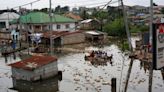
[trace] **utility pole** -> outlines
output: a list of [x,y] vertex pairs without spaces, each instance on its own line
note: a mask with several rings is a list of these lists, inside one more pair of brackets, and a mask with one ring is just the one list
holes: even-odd
[[[131,36],[129,30],[128,22],[127,13],[124,6],[123,1],[124,0],[120,0],[121,2],[121,4],[123,12],[123,16],[125,27],[126,32],[128,40],[129,45],[129,49],[131,53],[129,54],[132,54],[133,50],[131,42]],[[124,90],[124,92],[126,92],[128,87],[128,84],[130,76],[133,63],[133,58],[131,58],[130,65],[128,70],[127,79],[126,77],[126,82]]]
[[[22,27],[21,18],[19,18],[19,28],[20,26],[19,31],[19,46],[21,49],[22,46],[21,45],[22,33]],[[19,6],[19,10],[20,16],[22,15],[21,10],[21,6]]]
[[[149,38],[149,44],[152,45],[152,39],[153,25],[153,0],[150,0],[150,29],[149,33],[150,31]],[[149,92],[152,92],[152,84],[153,70],[153,60],[150,65],[149,76]]]
[[49,22],[50,26],[49,24],[50,32],[50,54],[53,55],[53,44],[52,31],[53,31],[52,28],[52,10],[51,6],[52,6],[51,0],[49,0],[49,12],[50,24]]
[[125,28],[128,40],[129,46],[130,51],[133,51],[131,41],[131,37],[130,39],[131,36],[130,35],[128,23],[127,15],[126,11],[124,7],[123,0],[119,0],[121,1],[121,5],[123,10],[123,17],[125,26],[126,30]]
[[[8,20],[7,20],[9,24],[10,19],[9,18],[9,8],[7,6],[7,12]],[[6,31],[10,30],[10,25],[9,26],[8,23],[6,28],[9,30]]]

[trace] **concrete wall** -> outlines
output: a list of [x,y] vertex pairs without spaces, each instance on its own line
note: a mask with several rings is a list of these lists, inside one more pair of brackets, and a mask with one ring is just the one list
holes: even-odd
[[[76,27],[75,23],[56,23],[58,24],[53,24],[52,29],[55,31],[75,31],[75,27]],[[28,29],[32,31],[32,32],[36,32],[45,31],[49,30],[49,24],[28,24]],[[22,29],[27,30],[26,27],[26,25],[22,25]],[[66,24],[69,24],[69,28],[66,28]],[[57,29],[57,25],[60,25],[60,29]],[[39,26],[39,28],[36,28],[36,26]],[[30,28],[30,26],[31,26],[31,27]],[[18,28],[19,28],[19,27],[18,26]]]
[[53,62],[51,63],[50,63],[44,66],[40,67],[39,68],[34,70],[35,71],[30,71],[16,68],[12,68],[12,75],[15,79],[22,80],[33,81],[41,79],[39,78],[44,79],[50,77],[55,76],[58,72],[57,62]]
[[5,28],[9,28],[9,21],[12,21],[10,20],[0,20],[0,22],[5,22]]
[[17,89],[18,92],[58,92],[58,86],[59,88],[58,83],[58,77],[56,76],[54,77],[46,80],[40,81],[42,82],[38,81],[39,82],[34,82],[19,80],[13,79],[13,86],[16,90]]
[[51,63],[46,65],[39,68],[35,70],[34,69],[35,75],[34,80],[39,80],[41,78],[45,79],[46,78],[56,75],[58,72],[57,62],[53,62]]
[[[0,32],[0,40],[9,40],[13,39],[12,34],[11,36],[11,32],[7,31],[9,32]],[[22,37],[22,41],[26,41],[27,38],[25,34],[22,34],[21,37]],[[18,38],[19,38],[19,37],[18,36]]]
[[30,81],[31,77],[32,77],[33,73],[32,71],[22,70],[24,69],[13,68],[12,66],[12,75],[15,79],[22,80],[26,80]]
[[71,44],[80,43],[85,41],[85,35],[82,33],[76,33],[67,35],[61,37],[61,44],[64,45]]
[[[56,23],[58,24],[53,24],[53,30],[58,31],[74,31],[75,29],[75,23]],[[60,25],[60,29],[57,29],[57,25]],[[69,28],[66,28],[66,25],[69,24]]]
[[0,37],[1,39],[5,39],[8,40],[12,38],[11,33],[9,32],[0,32]]

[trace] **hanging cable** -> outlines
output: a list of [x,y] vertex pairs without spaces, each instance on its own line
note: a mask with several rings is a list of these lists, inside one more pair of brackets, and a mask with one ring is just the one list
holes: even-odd
[[42,0],[38,0],[28,3],[22,5],[16,6],[10,9],[13,9],[25,6],[35,3],[40,1]]
[[32,3],[30,4],[31,6],[31,12],[32,10]]

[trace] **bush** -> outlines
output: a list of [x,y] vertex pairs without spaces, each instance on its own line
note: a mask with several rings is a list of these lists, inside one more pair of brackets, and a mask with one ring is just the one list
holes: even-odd
[[117,36],[122,37],[126,35],[126,33],[123,20],[121,17],[120,19],[116,19],[112,22],[109,24],[109,23],[104,26],[103,30],[109,34],[107,35],[113,36]]
[[145,25],[141,25],[143,26],[130,26],[130,31],[131,33],[135,33],[144,32],[149,30],[149,27]]
[[127,41],[125,41],[121,46],[121,48],[123,51],[128,50],[129,50],[129,45]]

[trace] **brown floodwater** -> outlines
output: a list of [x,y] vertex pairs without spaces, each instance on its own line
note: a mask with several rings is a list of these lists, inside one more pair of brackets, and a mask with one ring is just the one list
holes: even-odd
[[[128,57],[127,53],[123,53],[115,44],[111,44],[111,45],[104,46],[100,48],[98,47],[89,46],[84,48],[86,50],[100,50],[105,51],[109,55],[113,54],[112,64],[110,61],[102,64],[93,64],[89,61],[85,61],[84,57],[86,53],[71,53],[63,54],[59,55],[58,64],[58,69],[62,72],[63,76],[61,81],[59,81],[55,78],[31,84],[26,82],[19,82],[17,86],[21,87],[21,89],[15,91],[8,89],[13,87],[11,75],[11,67],[7,66],[4,60],[4,58],[0,58],[0,92],[55,92],[58,90],[60,92],[111,92],[111,80],[112,78],[116,78],[117,84],[116,82],[117,92],[121,92],[124,91],[126,77],[130,63],[130,59]],[[138,60],[134,60],[129,80],[129,84],[127,90],[127,92],[148,92],[149,74],[149,68],[148,63],[141,62]],[[160,70],[154,70],[153,77],[152,92],[163,92],[164,88],[164,81]],[[10,63],[21,60],[18,57],[17,60],[13,60],[11,56],[8,59],[8,63]],[[43,90],[44,87],[44,91]]]

